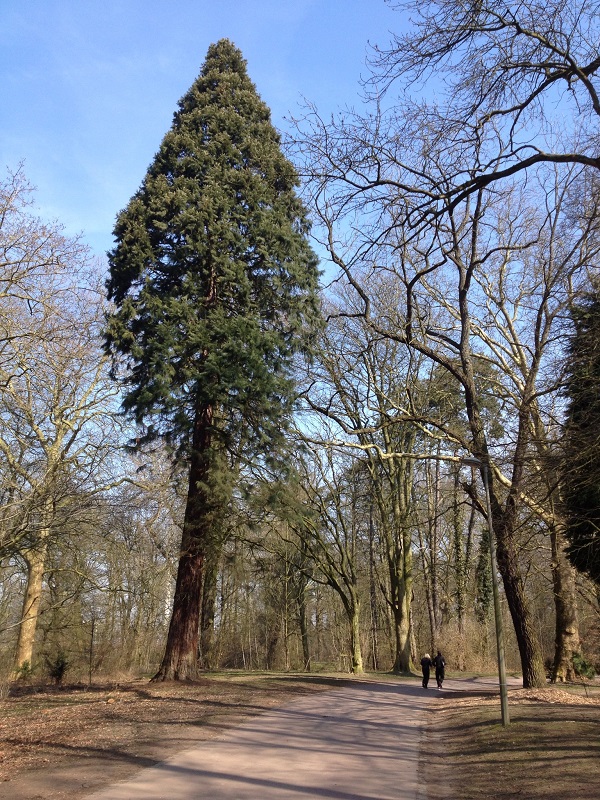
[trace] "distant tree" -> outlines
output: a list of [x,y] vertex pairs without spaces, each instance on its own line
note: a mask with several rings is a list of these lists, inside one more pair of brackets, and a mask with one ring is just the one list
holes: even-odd
[[333,447],[321,446],[304,458],[296,458],[298,481],[290,481],[287,496],[283,503],[286,521],[296,540],[295,545],[305,564],[296,563],[314,583],[329,587],[335,592],[343,607],[348,629],[347,646],[344,651],[349,652],[350,670],[353,674],[361,674],[364,670],[360,631],[361,605],[362,598],[359,586],[361,555],[365,551],[359,516],[360,496],[362,492],[360,471],[345,452],[338,453]]
[[590,576],[596,583],[600,583],[600,331],[600,283],[597,283],[587,295],[571,309],[574,329],[570,344],[566,390],[569,401],[566,424],[566,445],[563,469],[564,483],[563,490],[567,514],[568,556],[575,567]]
[[[378,541],[385,569],[385,578],[379,581],[381,592],[391,618],[394,634],[394,651],[393,672],[409,672],[411,668],[410,635],[410,618],[413,589],[413,557],[411,516],[413,512],[414,454],[417,448],[417,428],[413,423],[418,391],[412,372],[419,370],[406,359],[406,350],[396,342],[375,335],[357,312],[360,306],[342,293],[325,306],[329,320],[312,371],[313,383],[306,403],[322,417],[323,427],[312,433],[322,447],[341,446],[353,461],[352,471],[346,470],[354,482],[362,481],[361,492],[356,491],[366,505],[362,523]],[[388,314],[389,287],[381,276],[370,276],[376,316]],[[358,518],[357,503],[352,503],[352,512]]]
[[239,50],[227,39],[210,46],[201,74],[179,103],[178,111],[142,184],[115,223],[116,246],[109,254],[108,297],[116,304],[106,327],[106,348],[114,355],[125,386],[124,407],[141,427],[140,441],[164,438],[178,458],[189,462],[189,486],[172,618],[165,655],[157,679],[188,679],[196,674],[203,565],[207,549],[220,534],[231,491],[231,465],[272,452],[293,404],[292,366],[295,354],[307,350],[310,324],[317,319],[318,262],[307,241],[308,224],[305,209],[295,192],[299,180],[294,168],[281,152],[279,136],[270,122],[270,113],[247,75],[246,64]]

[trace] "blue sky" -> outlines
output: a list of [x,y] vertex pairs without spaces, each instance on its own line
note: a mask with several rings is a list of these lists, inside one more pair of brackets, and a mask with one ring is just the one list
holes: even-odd
[[360,76],[367,73],[364,65],[368,42],[387,44],[390,30],[399,31],[403,18],[381,0],[137,0],[0,0],[0,168],[3,172],[24,160],[26,176],[37,189],[36,202],[40,216],[59,220],[70,235],[80,232],[100,257],[111,247],[114,218],[138,187],[171,121],[177,102],[198,75],[209,45],[223,37],[229,38],[244,52],[250,75],[271,111],[274,124],[283,130],[286,116],[297,113],[302,97],[315,103],[323,115],[358,102]]

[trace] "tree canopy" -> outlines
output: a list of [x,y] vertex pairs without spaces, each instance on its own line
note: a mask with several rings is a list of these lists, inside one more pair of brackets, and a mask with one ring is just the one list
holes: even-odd
[[307,322],[316,320],[317,263],[306,237],[309,227],[304,207],[294,191],[299,181],[294,168],[281,152],[279,135],[271,124],[269,111],[250,80],[240,51],[226,39],[210,47],[201,74],[180,102],[171,126],[142,184],[118,219],[114,231],[117,246],[109,253],[110,271],[108,294],[117,307],[107,323],[107,349],[124,357],[125,406],[146,429],[146,437],[163,436],[186,448],[196,408],[208,406],[221,409],[219,435],[228,435],[230,445],[243,429],[245,448],[251,442],[262,447],[275,435],[290,404],[290,371],[294,354],[307,345]]
[[564,468],[564,494],[567,511],[567,535],[569,542],[568,555],[572,562],[579,570],[588,574],[596,583],[600,583],[600,401],[598,390],[600,383],[600,287],[596,286],[572,308],[574,330],[570,344],[566,390],[569,401]]

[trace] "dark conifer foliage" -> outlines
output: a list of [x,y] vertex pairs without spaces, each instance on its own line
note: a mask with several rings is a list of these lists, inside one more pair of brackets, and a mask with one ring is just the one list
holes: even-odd
[[288,409],[290,396],[288,376],[292,353],[305,344],[306,319],[316,313],[317,265],[306,239],[308,227],[304,209],[294,190],[298,182],[295,170],[281,152],[279,137],[270,121],[270,113],[247,76],[245,62],[238,48],[225,39],[210,47],[200,76],[181,101],[173,122],[141,186],[117,220],[115,230],[116,246],[110,254],[109,296],[118,306],[107,327],[107,343],[113,352],[127,356],[125,407],[147,428],[148,436],[162,435],[186,447],[195,410],[199,404],[226,408],[226,430],[230,432],[243,421],[244,429],[256,442],[269,438],[281,423],[281,411]]
[[306,239],[309,227],[304,207],[297,195],[298,173],[281,152],[279,136],[271,123],[269,111],[249,79],[241,52],[227,39],[211,45],[199,77],[179,103],[173,122],[142,184],[115,224],[115,247],[109,254],[108,296],[116,306],[106,325],[106,348],[115,356],[115,372],[121,376],[126,388],[124,407],[142,427],[145,441],[160,437],[175,446],[180,458],[189,458],[190,480],[174,614],[161,677],[186,678],[194,674],[197,645],[197,619],[204,554],[228,500],[222,473],[227,462],[272,451],[289,415],[293,399],[292,365],[295,354],[308,349],[312,329],[318,319],[318,271],[316,258]]
[[589,575],[595,582],[600,583],[600,285],[596,285],[579,304],[571,310],[575,328],[570,345],[570,356],[567,381],[567,393],[569,401],[564,469],[564,494],[568,518],[567,536],[570,542],[568,553],[571,560],[577,569]]

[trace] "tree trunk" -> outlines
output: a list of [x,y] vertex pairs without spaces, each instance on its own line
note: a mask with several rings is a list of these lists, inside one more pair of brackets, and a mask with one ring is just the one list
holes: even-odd
[[395,555],[397,563],[396,569],[393,570],[395,578],[390,574],[392,581],[392,606],[394,626],[395,646],[395,655],[393,669],[393,673],[407,673],[411,671],[410,620],[410,614],[412,595],[412,555],[410,533],[405,529],[401,534],[400,546],[397,546]]
[[395,658],[393,668],[393,672],[398,674],[411,672],[411,654],[410,631],[410,605],[406,591],[405,591],[398,606],[394,606],[393,611],[395,642]]
[[[519,648],[523,675],[523,687],[531,688],[545,685],[545,674],[542,656],[533,621],[526,598],[514,536],[517,522],[519,494],[528,442],[529,424],[529,407],[524,399],[519,407],[517,437],[512,457],[513,471],[510,489],[503,508],[494,492],[493,483],[493,472],[489,464],[489,449],[485,428],[480,411],[480,396],[475,380],[474,361],[470,344],[471,327],[468,297],[473,272],[479,264],[477,258],[472,258],[467,269],[459,256],[457,261],[460,265],[458,300],[461,322],[460,357],[463,371],[460,379],[463,386],[465,402],[472,439],[473,452],[485,465],[488,470],[493,533],[496,539],[496,551],[498,567],[501,574]],[[473,214],[474,223],[473,242],[477,242],[479,213],[484,196],[479,192]],[[457,241],[457,253],[461,252]]]
[[458,496],[460,476],[457,469],[454,478],[454,488],[452,504],[452,533],[454,556],[456,609],[459,635],[460,639],[459,669],[464,670],[464,653],[463,642],[465,631],[465,621],[468,565],[467,560],[469,554],[466,545],[463,530],[463,516],[461,512],[461,506],[458,501]]
[[369,518],[369,585],[371,644],[371,651],[372,669],[376,672],[379,668],[378,641],[379,617],[377,599],[377,586],[375,564],[375,557],[373,508],[371,504]]
[[520,578],[520,570],[512,531],[507,523],[507,515],[504,511],[501,523],[498,527],[494,526],[496,535],[496,548],[498,565],[503,581],[504,588],[517,640],[521,661],[524,688],[542,687],[546,684],[544,664],[531,613],[527,601],[523,584]]
[[[419,548],[421,553],[423,573],[430,631],[430,648],[433,653],[439,639],[441,627],[441,617],[437,584],[438,519],[439,497],[439,460],[435,461],[435,475],[432,482],[430,470],[426,470],[428,512],[426,541],[424,541],[423,530],[424,526],[418,525]],[[438,456],[441,448],[438,444]]]
[[308,625],[307,597],[308,583],[308,579],[305,570],[309,560],[306,541],[303,538],[300,543],[299,561],[294,572],[293,586],[294,598],[296,604],[298,621],[301,639],[303,658],[303,667],[305,672],[311,672],[311,654]]
[[214,625],[218,570],[219,566],[219,554],[212,549],[210,557],[205,558],[202,592],[200,627],[200,641],[199,664],[203,669],[213,669]]
[[555,653],[552,671],[552,682],[574,681],[576,677],[573,662],[573,654],[580,651],[580,641],[577,614],[576,593],[574,571],[565,554],[565,541],[559,526],[555,524],[551,531],[552,563],[552,573],[556,616],[555,639]]
[[186,505],[181,547],[172,613],[165,652],[160,668],[152,681],[181,680],[195,680],[198,676],[198,652],[202,583],[205,554],[209,539],[210,514],[207,494],[207,483],[209,476],[209,463],[208,452],[211,441],[212,408],[203,408],[197,412],[194,427],[187,501]]
[[28,571],[27,584],[23,604],[14,664],[14,678],[29,671],[33,666],[33,652],[41,599],[47,549],[47,531],[36,548],[29,551],[24,555]]
[[545,668],[540,644],[526,595],[525,588],[521,575],[515,531],[517,526],[519,502],[519,489],[522,477],[526,439],[524,432],[526,430],[525,411],[520,408],[519,413],[520,422],[513,462],[513,472],[510,490],[503,509],[499,504],[496,496],[491,487],[492,523],[495,536],[498,567],[501,574],[520,653],[524,688],[543,687],[546,683]]
[[311,672],[311,659],[307,621],[306,594],[306,588],[304,587],[297,593],[297,600],[298,618],[301,637],[303,656],[303,664],[305,672]]
[[267,671],[271,671],[275,669],[277,648],[279,644],[281,631],[280,626],[280,620],[276,619],[272,626],[268,628],[265,644],[265,668]]
[[353,674],[363,674],[363,664],[360,640],[360,629],[359,606],[358,597],[349,612],[351,655],[351,669]]
[[198,636],[202,573],[204,558],[201,536],[195,536],[184,528],[172,613],[165,652],[161,666],[153,680],[193,680],[197,678]]

